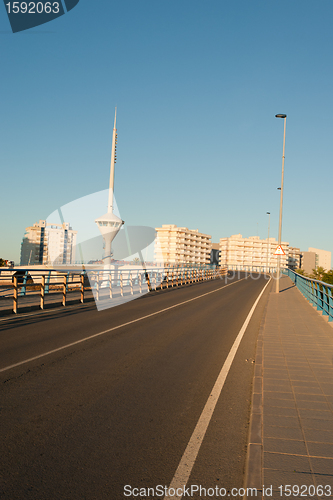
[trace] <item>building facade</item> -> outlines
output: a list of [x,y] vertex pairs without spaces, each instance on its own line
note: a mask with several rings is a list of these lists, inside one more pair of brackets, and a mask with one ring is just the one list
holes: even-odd
[[69,223],[64,223],[60,225],[47,223],[45,220],[41,220],[32,226],[26,228],[26,232],[21,245],[21,252],[20,265],[36,265],[40,264],[59,265],[68,265],[73,263],[75,259],[75,248],[77,231],[75,231],[71,228]]
[[215,266],[219,266],[220,257],[219,244],[220,243],[212,243],[212,246],[210,260],[210,264]]
[[[260,267],[269,270],[277,267],[277,257],[274,253],[279,245],[275,238],[260,240],[259,236],[253,236],[245,239],[240,233],[227,238],[220,238],[220,265],[236,269],[256,268]],[[280,267],[287,267],[289,250],[289,243],[283,241],[281,245],[285,254],[280,256]]]
[[288,254],[287,263],[288,268],[293,269],[291,270],[301,269],[302,255],[300,248],[290,247],[289,245],[289,250]]
[[310,247],[309,247],[308,251],[316,254],[316,263],[315,268],[319,267],[323,267],[327,271],[331,269],[331,252],[329,251],[321,250],[316,248]]
[[155,228],[157,232],[157,236],[155,246],[155,260],[160,263],[164,263],[164,265],[179,265],[190,264],[199,266],[206,265],[210,263],[212,245],[211,240],[211,236],[206,234],[201,233],[197,230],[190,230],[185,227],[178,227],[175,225],[163,225],[159,228]]
[[312,274],[314,269],[316,269],[317,266],[318,268],[317,260],[315,252],[314,252],[304,251],[306,252],[302,252],[302,256],[301,269],[303,269],[306,274]]

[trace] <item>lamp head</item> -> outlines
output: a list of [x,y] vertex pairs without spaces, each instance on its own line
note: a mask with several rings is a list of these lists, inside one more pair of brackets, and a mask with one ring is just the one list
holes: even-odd
[[285,118],[288,116],[285,114],[276,114],[275,117],[280,118]]

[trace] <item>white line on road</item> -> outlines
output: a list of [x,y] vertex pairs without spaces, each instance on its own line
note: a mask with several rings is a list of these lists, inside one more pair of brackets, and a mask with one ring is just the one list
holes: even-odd
[[240,282],[246,278],[241,279],[236,281],[228,284],[217,289],[203,294],[199,296],[193,298],[158,311],[142,317],[136,319],[122,324],[84,338],[73,342],[66,345],[49,351],[30,358],[8,366],[0,369],[0,373],[22,365],[49,355],[60,351],[67,348],[71,347],[113,331],[148,318],[162,313],[169,310],[180,306],[203,297],[216,292],[227,287]]
[[210,395],[202,412],[184,453],[169,487],[170,493],[174,491],[175,495],[165,495],[164,500],[178,500],[182,498],[187,483],[207,429],[211,418],[220,395],[232,363],[244,334],[256,307],[266,288],[272,279],[270,278],[253,305],[244,323],[235,340],[220,372]]

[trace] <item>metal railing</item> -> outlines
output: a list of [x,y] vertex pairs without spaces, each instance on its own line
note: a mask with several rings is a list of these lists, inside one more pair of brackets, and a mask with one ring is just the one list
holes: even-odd
[[13,299],[13,304],[12,311],[17,314],[19,300],[23,299],[25,305],[29,305],[23,297],[30,297],[39,300],[40,309],[44,309],[46,297],[58,294],[64,307],[69,293],[77,291],[80,295],[80,300],[83,304],[84,298],[84,292],[87,288],[87,282],[84,273],[71,271],[63,272],[42,269],[30,270],[32,269],[25,270],[13,268],[9,270],[0,269],[0,299]]
[[160,269],[117,269],[107,270],[103,269],[83,270],[78,271],[72,270],[26,269],[0,269],[0,298],[13,299],[12,311],[17,314],[19,301],[22,305],[28,305],[24,297],[34,297],[34,305],[39,304],[40,309],[44,309],[46,298],[52,295],[54,300],[65,306],[70,295],[74,296],[72,292],[76,292],[75,296],[80,302],[84,303],[87,291],[91,291],[96,302],[106,298],[110,299],[171,288],[213,279],[227,275],[227,268],[213,268],[206,266],[201,268],[179,267]]
[[272,274],[276,273],[277,268],[272,266],[264,266],[252,264],[252,265],[247,264],[241,265],[236,265],[228,264],[228,270],[232,271],[251,272],[261,273]]
[[327,317],[329,322],[333,321],[333,286],[324,282],[303,276],[289,269],[284,269],[282,273],[289,276],[303,295],[317,310],[322,312],[323,316]]

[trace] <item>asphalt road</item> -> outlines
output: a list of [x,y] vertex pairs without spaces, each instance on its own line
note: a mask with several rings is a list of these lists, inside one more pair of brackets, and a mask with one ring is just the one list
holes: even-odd
[[[252,306],[267,281],[262,277],[257,280],[242,276],[226,283],[218,279],[182,288],[149,294],[118,307],[98,312],[93,305],[2,320],[0,326],[1,428],[0,499],[68,500],[77,499],[115,500],[134,497],[124,495],[124,486],[143,488],[169,485],[228,353]],[[250,403],[256,340],[270,285],[258,305],[237,352],[195,463],[188,483],[208,488],[241,488],[243,484]],[[71,347],[61,348],[73,342]],[[93,338],[79,342],[89,336]]]

